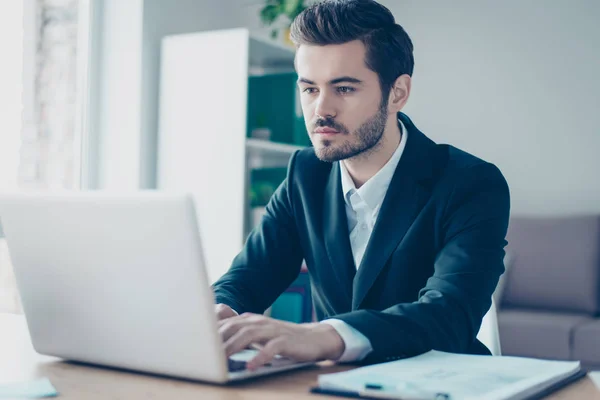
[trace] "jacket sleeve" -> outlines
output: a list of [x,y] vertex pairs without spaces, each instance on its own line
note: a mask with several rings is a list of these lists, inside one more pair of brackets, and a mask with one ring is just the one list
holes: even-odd
[[359,310],[335,316],[362,332],[371,342],[373,350],[363,362],[371,363],[413,356],[433,349],[450,352],[465,353],[474,345],[483,317],[491,305],[491,296],[504,269],[503,260],[506,234],[508,226],[510,202],[508,185],[500,172],[493,164],[483,163],[466,169],[456,181],[443,210],[441,226],[441,249],[435,257],[434,272],[420,291],[417,302],[397,304],[381,311]]
[[263,313],[293,281],[299,274],[303,256],[293,212],[293,207],[291,199],[291,190],[297,153],[291,157],[286,178],[273,195],[266,207],[266,213],[261,222],[250,234],[241,252],[235,257],[228,272],[217,281],[213,286],[216,303],[222,303],[228,305],[240,314],[244,312]]

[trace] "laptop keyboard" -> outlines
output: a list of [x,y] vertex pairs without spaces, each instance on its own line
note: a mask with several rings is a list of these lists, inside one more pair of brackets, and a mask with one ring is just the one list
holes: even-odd
[[228,360],[228,368],[229,372],[237,372],[242,371],[246,369],[246,361],[244,361],[234,360],[230,358]]

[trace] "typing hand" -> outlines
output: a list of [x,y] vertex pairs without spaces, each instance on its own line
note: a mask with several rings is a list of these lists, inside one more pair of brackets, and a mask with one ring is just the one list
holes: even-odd
[[224,304],[216,304],[215,307],[215,312],[219,321],[222,320],[233,317],[238,315],[238,313],[228,306]]
[[331,359],[337,359],[342,355],[345,348],[344,342],[332,325],[315,323],[305,324],[296,324],[277,320],[257,314],[245,313],[244,314],[219,321],[219,332],[223,341],[226,353],[228,357],[246,348],[252,344],[262,346],[256,356],[246,364],[249,370],[254,370],[271,361],[277,354],[299,362],[307,362]]

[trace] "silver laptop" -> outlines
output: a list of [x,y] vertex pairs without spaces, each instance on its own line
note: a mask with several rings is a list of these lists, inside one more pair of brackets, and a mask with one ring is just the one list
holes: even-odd
[[152,192],[138,192],[128,195],[118,195],[99,192],[73,192],[65,194],[13,194],[0,196],[0,220],[6,236],[33,345],[37,352],[71,360],[189,379],[221,383],[306,366],[279,356],[269,365],[252,372],[245,369],[245,362],[256,353],[252,350],[246,350],[227,359],[217,328],[213,296],[206,273],[193,199],[187,195],[171,195]]

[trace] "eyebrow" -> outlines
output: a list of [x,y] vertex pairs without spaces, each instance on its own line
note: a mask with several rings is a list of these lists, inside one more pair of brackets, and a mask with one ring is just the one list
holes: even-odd
[[[344,76],[342,77],[336,78],[329,81],[328,84],[332,85],[344,82],[351,83],[360,84],[364,83],[360,80],[349,76]],[[316,83],[308,79],[300,77],[298,80],[298,83],[305,83],[310,85],[314,85]]]

